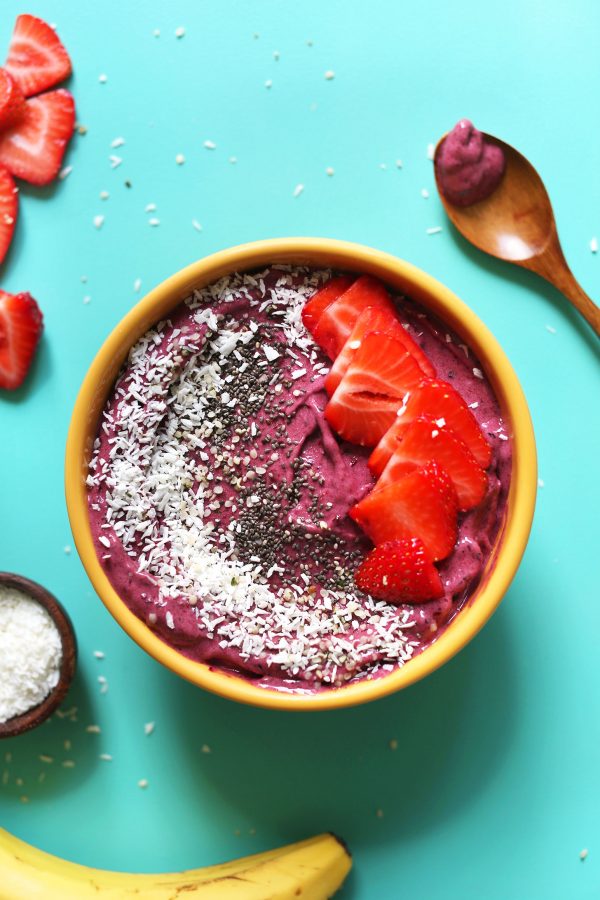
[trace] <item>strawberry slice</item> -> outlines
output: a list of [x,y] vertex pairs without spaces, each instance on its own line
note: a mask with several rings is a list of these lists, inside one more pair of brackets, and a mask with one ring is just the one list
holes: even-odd
[[7,70],[0,68],[0,130],[5,128],[17,120],[22,112],[25,102],[23,93],[17,83]]
[[490,446],[486,440],[475,418],[465,402],[452,386],[446,382],[426,379],[421,382],[416,390],[409,395],[406,405],[400,410],[397,419],[372,453],[368,464],[374,476],[380,475],[410,422],[422,415],[426,415],[435,421],[441,421],[464,441],[479,465],[485,469],[490,465],[492,455]]
[[396,604],[407,603],[420,603],[441,597],[444,592],[439,573],[423,543],[419,538],[413,538],[384,542],[369,553],[361,563],[355,574],[355,583],[360,590],[369,594],[374,598]]
[[351,333],[336,358],[325,382],[325,387],[330,396],[334,393],[364,337],[371,331],[381,331],[395,338],[416,361],[419,365],[424,375],[435,374],[435,370],[428,358],[410,336],[395,314],[386,307],[366,307],[360,314]]
[[375,331],[387,332],[396,321],[393,313],[385,307],[381,308],[375,307],[368,307],[360,313],[352,331],[335,360],[325,381],[325,389],[330,396],[335,392],[350,364],[357,350],[368,333]]
[[34,184],[43,185],[53,180],[59,172],[67,144],[73,132],[75,116],[75,109],[72,95],[67,90],[59,89],[27,100],[21,117],[12,127],[0,134],[0,163],[4,164],[12,174]]
[[457,494],[459,509],[464,510],[477,506],[486,494],[488,480],[484,471],[479,465],[466,445],[452,430],[446,427],[440,427],[429,417],[419,417],[409,424],[377,483],[376,490],[382,489],[413,470],[433,460],[447,472],[451,479]]
[[311,334],[314,334],[314,330],[321,315],[327,307],[351,286],[353,279],[348,276],[339,276],[331,279],[308,300],[305,304],[302,311],[302,320],[304,325]]
[[29,368],[43,329],[43,318],[37,303],[28,292],[13,295],[0,291],[0,387],[11,390],[20,386],[24,380]]
[[393,423],[405,395],[422,380],[423,373],[415,359],[392,337],[382,332],[369,332],[357,350],[341,382],[326,407],[325,416],[332,428],[344,439],[363,446],[375,446]]
[[456,492],[448,475],[437,463],[433,462],[404,476],[386,487],[371,492],[357,504],[350,509],[349,514],[376,545],[389,541],[417,537],[421,539],[434,561],[445,558],[452,550],[457,540],[457,501]]
[[40,18],[27,14],[17,16],[5,67],[19,85],[24,95],[28,97],[35,95],[52,87],[68,77],[71,72],[71,62],[67,52],[54,30]]
[[391,314],[395,313],[394,307],[384,286],[381,282],[370,276],[361,276],[331,304],[326,307],[319,319],[313,332],[314,339],[331,359],[335,359],[349,337],[360,314],[367,307],[387,308]]
[[18,190],[10,173],[5,167],[0,166],[0,263],[2,262],[7,252],[11,242],[16,222],[18,209]]

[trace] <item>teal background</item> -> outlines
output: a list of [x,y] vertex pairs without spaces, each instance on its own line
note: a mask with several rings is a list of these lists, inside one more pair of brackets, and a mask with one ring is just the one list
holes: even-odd
[[[578,279],[591,296],[600,296],[600,256],[590,254],[589,239],[600,232],[598,110],[600,7],[595,0],[507,0],[504,4],[341,0],[208,0],[81,3],[76,0],[40,1],[30,10],[57,24],[75,65],[70,85],[86,135],[74,137],[66,161],[74,171],[46,190],[22,186],[17,238],[0,274],[3,290],[31,290],[44,311],[47,330],[26,387],[0,397],[0,567],[40,580],[64,602],[73,617],[80,644],[80,669],[66,708],[77,706],[77,721],[57,718],[34,733],[0,743],[0,824],[37,846],[92,866],[148,871],[209,864],[332,828],[347,838],[356,865],[343,896],[355,900],[420,896],[429,900],[583,900],[600,894],[600,610],[598,602],[598,342],[558,294],[531,274],[482,256],[450,229],[436,194],[426,147],[463,116],[518,147],[538,167],[552,198],[564,250]],[[525,389],[535,424],[542,482],[532,536],[522,565],[502,606],[470,647],[426,681],[372,706],[329,713],[295,715],[241,707],[189,686],[149,658],[125,636],[95,596],[73,547],[63,496],[63,454],[70,413],[82,378],[102,340],[142,294],[176,270],[203,255],[243,241],[284,235],[317,235],[361,241],[403,257],[445,282],[477,312],[502,343]],[[0,43],[7,46],[20,2],[3,0]],[[121,167],[110,169],[111,152],[123,158]],[[98,675],[106,676],[110,690],[101,695]],[[127,144],[111,151],[110,142],[121,135]],[[106,216],[100,231],[91,222],[98,213]],[[85,733],[91,723],[101,725],[101,735]]]

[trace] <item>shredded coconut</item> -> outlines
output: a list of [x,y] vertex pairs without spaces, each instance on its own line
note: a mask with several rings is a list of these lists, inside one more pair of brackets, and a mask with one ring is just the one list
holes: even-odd
[[39,705],[58,684],[62,654],[62,646],[59,632],[49,613],[34,599],[14,588],[0,585],[0,724]]

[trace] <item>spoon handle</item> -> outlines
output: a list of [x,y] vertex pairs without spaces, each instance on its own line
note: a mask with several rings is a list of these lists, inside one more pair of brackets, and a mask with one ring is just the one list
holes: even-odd
[[569,268],[559,243],[554,243],[547,248],[544,253],[527,261],[524,265],[534,271],[556,287],[576,308],[594,330],[596,334],[600,336],[600,309],[582,289]]

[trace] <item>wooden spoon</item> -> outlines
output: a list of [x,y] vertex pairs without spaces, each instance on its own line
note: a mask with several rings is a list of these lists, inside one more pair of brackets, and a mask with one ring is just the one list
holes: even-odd
[[12,573],[0,572],[0,584],[16,589],[40,603],[51,616],[59,632],[62,645],[62,660],[57,685],[40,704],[0,724],[0,739],[12,737],[38,726],[51,715],[64,699],[68,691],[76,669],[77,647],[75,635],[70,618],[56,598],[40,585],[24,577]]
[[445,136],[439,141],[435,151],[434,166],[437,189],[448,217],[463,236],[478,248],[497,258],[505,260],[533,271],[555,286],[576,308],[596,332],[600,335],[600,310],[581,288],[569,268],[560,245],[551,203],[541,178],[529,161],[510,145],[488,134],[484,134],[485,141],[500,146],[505,156],[505,172],[499,185],[489,197],[468,207],[454,206],[443,194],[438,176],[438,158]]

